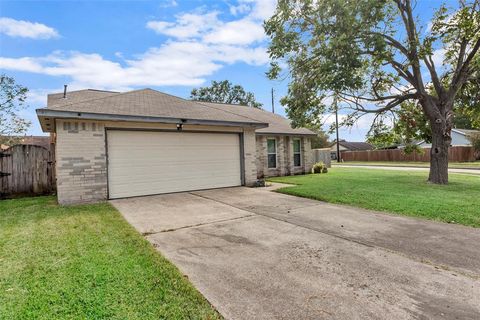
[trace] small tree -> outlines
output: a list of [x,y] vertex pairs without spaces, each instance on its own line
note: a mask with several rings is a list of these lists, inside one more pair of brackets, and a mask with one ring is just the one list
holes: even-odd
[[254,94],[250,92],[246,92],[242,86],[238,85],[233,85],[228,79],[223,81],[212,81],[211,86],[198,88],[192,90],[190,98],[199,101],[212,102],[234,104],[238,104],[251,107],[261,108],[262,104],[256,101]]
[[469,141],[470,139],[473,148],[474,148],[476,155],[476,159],[479,160],[480,160],[480,133],[475,133],[477,134],[471,134],[473,135],[469,136]]
[[[454,105],[459,94],[478,73],[480,65],[475,62],[480,46],[480,0],[460,0],[458,8],[451,13],[442,5],[436,13],[430,28],[421,25],[416,17],[411,0],[297,0],[279,0],[275,13],[265,24],[266,33],[272,38],[269,51],[272,62],[269,78],[278,78],[281,74],[281,61],[287,65],[290,77],[288,96],[281,100],[287,107],[287,112],[295,125],[303,126],[306,122],[317,121],[327,110],[324,99],[329,93],[335,92],[349,108],[354,109],[350,117],[358,117],[365,114],[385,115],[407,101],[415,102],[428,121],[432,135],[432,143],[429,182],[439,184],[448,184],[448,149],[452,139],[451,132],[455,112]],[[442,49],[445,54],[445,64],[441,67],[435,64],[434,54],[437,49]]]
[[27,107],[25,105],[26,96],[28,89],[18,84],[16,84],[14,78],[3,75],[0,76],[0,135],[1,143],[8,144],[15,143],[19,135],[23,135],[27,130],[30,125],[30,122],[23,119],[18,115],[19,111]]
[[311,138],[311,148],[314,149],[322,148],[326,148],[330,146],[329,137],[323,130],[316,129],[314,128],[310,128],[310,130],[311,130],[317,134],[316,136]]
[[367,136],[368,141],[377,147],[383,142],[385,147],[396,144],[401,144],[405,146],[405,150],[408,154],[408,150],[417,150],[416,143],[422,141],[429,143],[432,141],[431,127],[427,119],[416,102],[408,101],[401,104],[397,110],[392,111],[394,124],[390,126],[385,124],[382,119],[372,124],[372,126]]

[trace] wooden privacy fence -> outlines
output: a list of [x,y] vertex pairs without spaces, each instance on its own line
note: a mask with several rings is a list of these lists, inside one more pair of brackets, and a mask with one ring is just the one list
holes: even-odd
[[19,195],[28,195],[47,194],[55,191],[54,160],[53,153],[43,147],[35,145],[16,145],[0,152],[0,198],[2,198]]
[[314,163],[321,162],[323,162],[329,169],[331,166],[331,149],[329,148],[324,148],[322,149],[312,149]]
[[[364,151],[345,151],[341,152],[342,161],[385,161],[400,162],[405,161],[430,162],[430,148],[424,148],[424,153],[422,154],[415,151],[410,154],[406,154],[403,149],[372,150]],[[461,162],[476,161],[476,155],[473,147],[464,146],[449,147],[449,161]]]

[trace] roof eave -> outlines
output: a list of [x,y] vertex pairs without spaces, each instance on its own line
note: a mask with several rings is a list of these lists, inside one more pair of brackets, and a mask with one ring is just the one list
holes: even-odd
[[269,135],[275,135],[294,136],[317,136],[317,134],[313,133],[295,133],[287,132],[289,133],[283,132],[256,132],[256,135],[268,136]]
[[158,123],[168,123],[179,124],[177,123],[196,125],[211,125],[224,126],[247,127],[255,128],[256,129],[269,127],[267,123],[255,122],[226,121],[216,120],[194,119],[173,118],[167,117],[135,116],[137,115],[122,115],[93,113],[57,110],[43,108],[41,109],[36,109],[37,117],[38,117],[43,131],[46,132],[55,132],[54,123],[54,119],[78,119],[89,120],[112,121],[126,121],[135,122]]

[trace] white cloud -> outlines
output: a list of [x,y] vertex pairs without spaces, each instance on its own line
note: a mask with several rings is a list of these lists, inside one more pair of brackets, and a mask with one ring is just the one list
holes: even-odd
[[263,48],[243,48],[229,45],[211,46],[193,41],[184,41],[182,42],[169,42],[158,48],[151,48],[144,53],[137,56],[133,59],[122,59],[121,63],[108,60],[97,54],[89,54],[77,52],[56,52],[48,56],[37,58],[30,57],[18,58],[0,58],[0,69],[23,71],[54,76],[67,76],[71,77],[75,86],[96,88],[124,90],[134,87],[145,86],[186,85],[186,86],[199,85],[205,81],[204,77],[211,75],[225,64],[240,62],[256,65],[267,63],[268,59]]
[[59,36],[56,30],[41,23],[25,21],[21,20],[17,20],[5,17],[1,17],[0,20],[0,33],[2,33],[12,37],[20,37],[36,39],[45,39],[54,38]]
[[252,18],[260,19],[261,20],[265,20],[271,17],[273,14],[275,10],[277,2],[276,0],[245,0],[241,2],[248,2],[253,3],[253,8],[251,14]]
[[167,1],[162,1],[161,5],[159,6],[162,8],[177,7],[178,5],[177,1],[175,0],[165,0]]
[[0,69],[14,70],[27,72],[38,73],[42,72],[42,65],[40,62],[41,59],[27,57],[17,58],[8,58],[0,57]]
[[193,38],[200,36],[204,32],[211,30],[219,26],[220,22],[217,17],[220,12],[215,11],[207,13],[186,13],[176,16],[176,22],[158,21],[151,21],[147,22],[147,28],[154,30],[156,33],[182,39]]
[[47,89],[32,89],[34,90],[29,90],[27,94],[26,104],[32,107],[37,108],[46,106],[47,102],[47,95],[52,92],[57,90]]
[[230,13],[235,16],[247,13],[251,10],[251,7],[248,5],[244,3],[239,3],[241,4],[230,6]]
[[81,88],[87,87],[100,89],[127,90],[135,87],[176,85],[193,86],[201,85],[207,77],[229,64],[242,63],[253,65],[263,65],[269,62],[261,18],[272,13],[270,4],[275,2],[260,0],[256,1],[240,0],[238,4],[250,7],[243,16],[230,21],[223,21],[219,18],[221,13],[217,11],[206,12],[205,7],[177,15],[174,21],[151,21],[147,23],[147,28],[168,36],[168,40],[158,47],[149,48],[144,52],[131,57],[125,57],[120,53],[115,53],[115,57],[110,60],[97,53],[67,52],[58,51],[42,57],[24,57],[18,58],[0,57],[0,69],[21,71],[54,76],[71,78],[70,87]]
[[265,34],[262,25],[255,21],[248,18],[239,20],[233,21],[226,23],[220,27],[205,35],[203,38],[204,41],[210,43],[236,44],[241,45],[247,45],[265,39]]
[[438,67],[443,65],[445,59],[446,49],[442,48],[438,49],[433,51],[432,59],[435,65],[436,66]]
[[230,6],[230,13],[236,16],[243,15],[237,19],[229,21],[221,21],[219,18],[220,12],[216,11],[205,13],[205,8],[194,10],[193,12],[180,14],[175,17],[175,21],[154,20],[147,22],[147,28],[151,29],[158,33],[182,40],[185,39],[197,39],[207,43],[245,45],[249,45],[264,40],[265,36],[263,26],[263,21],[272,15],[274,11],[276,2],[273,0],[239,0],[237,6]]

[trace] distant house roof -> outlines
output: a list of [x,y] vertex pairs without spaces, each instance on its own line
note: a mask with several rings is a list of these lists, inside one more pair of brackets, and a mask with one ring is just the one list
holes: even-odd
[[[50,147],[51,139],[49,136],[13,136],[15,137],[7,136],[2,136],[2,138],[13,138],[18,139],[18,143],[14,143],[16,144],[35,145],[36,145],[44,147],[48,149]],[[6,144],[4,141],[1,146],[1,149],[6,149],[12,145]],[[0,139],[3,140],[10,140],[8,139]]]
[[[480,130],[469,129],[465,129],[453,128],[452,131],[465,137],[468,139],[470,137],[475,134],[480,134]],[[427,143],[425,144],[430,145],[430,143],[428,143],[424,140],[419,141],[413,142],[417,145],[421,145]]]
[[[374,146],[368,143],[364,142],[351,142],[343,140],[340,140],[339,142],[339,146],[340,145],[347,149],[351,151],[355,151],[370,150],[374,149]],[[332,146],[336,144],[336,142],[335,141],[332,145]]]
[[37,113],[44,131],[54,131],[53,118],[69,117],[89,119],[142,121],[157,122],[170,122],[174,123],[181,122],[195,124],[251,126],[256,128],[258,133],[302,135],[316,135],[306,128],[292,129],[288,120],[278,115],[267,112],[263,110],[242,106],[217,103],[210,103],[187,100],[151,89],[136,90],[122,93],[116,92],[87,89],[67,93],[65,99],[62,92],[48,95],[48,108],[37,109]]
[[454,131],[465,136],[470,136],[474,134],[480,134],[480,130],[466,129],[461,129],[455,128],[451,130]]

